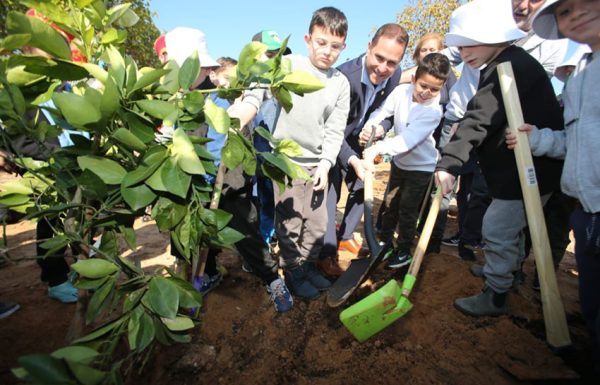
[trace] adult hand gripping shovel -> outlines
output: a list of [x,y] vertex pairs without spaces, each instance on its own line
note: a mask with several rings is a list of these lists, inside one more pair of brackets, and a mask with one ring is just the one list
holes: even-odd
[[[371,253],[370,258],[353,259],[348,268],[334,283],[328,291],[327,298],[327,304],[331,307],[337,307],[343,304],[350,296],[367,278],[372,273],[388,252],[392,250],[392,240],[381,246],[376,238],[372,219],[373,199],[373,174],[367,171],[364,180],[364,225],[365,237]],[[374,138],[375,130],[373,129],[366,147],[370,146]]]
[[416,277],[420,268],[439,210],[443,196],[440,187],[438,189],[429,212],[420,238],[415,251],[413,260],[401,286],[396,280],[391,280],[377,291],[341,312],[340,320],[358,341],[362,342],[379,332],[410,311],[413,306],[408,298],[416,281]]

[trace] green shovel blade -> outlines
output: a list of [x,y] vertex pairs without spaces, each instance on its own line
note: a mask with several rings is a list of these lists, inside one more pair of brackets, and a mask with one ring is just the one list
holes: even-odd
[[361,343],[381,331],[411,310],[413,306],[408,299],[402,295],[402,288],[395,279],[391,281],[367,297],[346,309],[340,313],[340,320],[356,339]]

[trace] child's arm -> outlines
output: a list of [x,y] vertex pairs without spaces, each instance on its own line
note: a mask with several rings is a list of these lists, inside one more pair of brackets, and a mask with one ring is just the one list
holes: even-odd
[[[525,124],[517,129],[526,133],[529,137],[529,143],[533,156],[546,156],[560,159],[564,159],[566,154],[566,130],[552,130],[548,128],[539,129],[534,125]],[[518,138],[507,129],[506,136],[506,142],[509,149],[514,149]]]

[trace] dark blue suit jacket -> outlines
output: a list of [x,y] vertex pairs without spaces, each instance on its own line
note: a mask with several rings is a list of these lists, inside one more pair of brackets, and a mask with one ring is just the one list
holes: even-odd
[[[345,169],[351,156],[355,155],[361,158],[362,149],[358,142],[360,131],[362,127],[357,127],[361,118],[361,112],[364,106],[365,86],[361,82],[361,78],[363,70],[363,55],[342,64],[337,68],[348,78],[350,86],[350,108],[348,118],[341,149],[338,158],[338,164]],[[386,85],[383,90],[379,91],[375,97],[373,102],[366,112],[365,118],[368,118],[371,113],[376,110],[399,83],[401,70],[399,66],[394,73],[388,80]],[[385,130],[390,128],[392,124],[391,120],[383,123]]]

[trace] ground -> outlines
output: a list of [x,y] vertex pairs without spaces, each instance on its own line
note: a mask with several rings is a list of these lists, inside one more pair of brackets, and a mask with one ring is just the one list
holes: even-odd
[[[201,326],[194,332],[191,344],[157,348],[141,374],[132,379],[130,383],[173,384],[225,383],[266,384],[525,384],[533,383],[578,384],[594,382],[589,376],[589,342],[579,309],[575,263],[571,244],[557,272],[558,281],[574,347],[558,355],[546,344],[540,294],[532,289],[533,262],[531,257],[525,264],[526,282],[509,294],[510,315],[498,317],[471,318],[460,313],[452,307],[454,299],[478,293],[484,282],[469,273],[469,263],[458,258],[456,248],[443,246],[440,254],[432,254],[425,258],[411,296],[412,310],[382,332],[363,343],[357,342],[337,318],[341,310],[372,292],[393,278],[403,279],[381,268],[340,308],[328,308],[324,296],[311,302],[297,300],[292,311],[285,314],[276,314],[264,287],[256,277],[242,271],[239,257],[230,252],[222,254],[220,260],[229,273],[223,283],[205,298]],[[0,322],[0,384],[17,383],[10,373],[20,355],[49,352],[63,346],[66,332],[75,307],[58,303],[46,297],[46,287],[39,279],[39,267],[27,257],[33,257],[35,230],[29,222],[8,225],[6,234],[11,260],[0,267],[0,299],[18,302],[22,309]],[[135,254],[147,270],[164,263],[171,263],[168,251],[168,236],[157,231],[154,223],[138,220],[136,224],[139,247]],[[381,168],[375,178],[376,207],[383,192],[386,172]],[[451,234],[456,227],[455,218],[450,217],[446,233]],[[341,262],[347,265],[350,256],[341,254]]]

